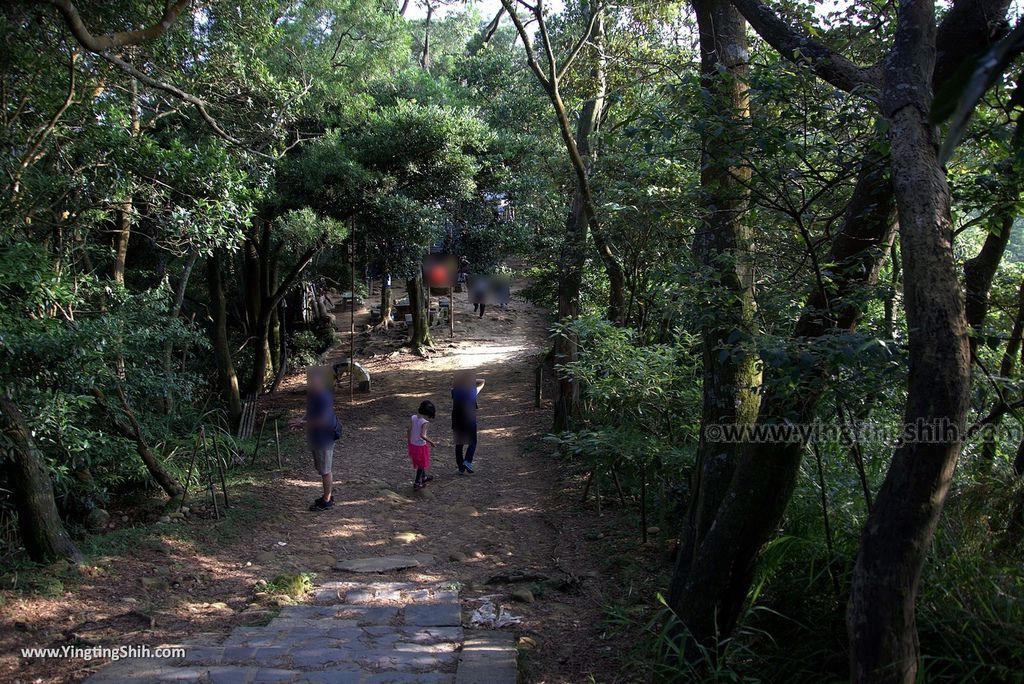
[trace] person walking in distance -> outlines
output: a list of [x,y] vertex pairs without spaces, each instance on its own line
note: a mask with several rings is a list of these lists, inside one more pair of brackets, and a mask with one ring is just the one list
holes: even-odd
[[473,462],[477,444],[477,419],[478,395],[485,385],[485,381],[476,377],[472,371],[463,371],[457,374],[452,390],[453,407],[452,416],[452,426],[454,434],[456,463],[460,474],[470,474],[474,473]]
[[484,317],[488,292],[488,283],[486,278],[482,275],[477,275],[472,278],[469,285],[470,293],[470,299],[473,304],[474,312],[478,312],[481,319]]
[[326,369],[322,367],[312,367],[307,373],[307,412],[304,420],[308,441],[313,457],[314,467],[322,479],[323,493],[309,508],[313,511],[324,511],[334,506],[333,491],[333,455],[336,441],[341,438],[341,425],[334,411],[333,399]]

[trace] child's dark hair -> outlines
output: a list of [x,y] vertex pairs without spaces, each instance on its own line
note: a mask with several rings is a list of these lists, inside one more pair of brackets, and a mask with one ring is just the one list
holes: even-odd
[[418,410],[418,413],[431,419],[434,419],[436,414],[436,410],[434,405],[431,401],[427,400],[421,403]]

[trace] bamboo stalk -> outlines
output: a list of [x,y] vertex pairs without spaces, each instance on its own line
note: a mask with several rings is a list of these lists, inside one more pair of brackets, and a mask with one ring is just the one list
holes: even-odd
[[199,442],[197,438],[194,446],[187,471],[187,475],[183,485],[184,490],[179,507],[179,511],[183,505],[188,495],[189,486],[190,486],[193,467],[199,448]]
[[210,462],[210,456],[205,434],[205,428],[202,428],[200,434],[207,467],[208,483],[208,489],[210,493],[215,519],[219,520],[220,516],[219,507],[216,498],[216,493],[214,488],[212,464]]
[[250,460],[250,465],[254,464],[257,457],[261,441],[262,441],[268,415],[267,412],[264,412],[263,420],[261,424],[261,428],[255,444],[253,450]]
[[224,464],[221,458],[220,449],[217,437],[216,430],[212,436],[214,451],[214,456],[216,461],[224,499],[224,505],[225,509],[230,507],[227,489]]

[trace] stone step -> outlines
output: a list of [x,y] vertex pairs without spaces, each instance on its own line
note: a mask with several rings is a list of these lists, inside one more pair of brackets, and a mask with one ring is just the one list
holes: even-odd
[[349,627],[331,628],[325,621],[325,628],[306,628],[299,630],[268,631],[260,628],[238,628],[222,643],[222,647],[289,647],[314,642],[324,645],[340,648],[351,642],[360,641],[373,644],[381,644],[387,641],[423,644],[430,644],[461,641],[463,628],[452,626],[416,626],[370,625],[357,630]]
[[456,602],[459,596],[457,586],[452,583],[439,583],[428,585],[405,582],[377,582],[373,583],[351,582],[329,582],[321,585],[314,594],[314,602],[320,605],[344,604],[357,605],[381,605]]
[[91,684],[182,682],[201,684],[258,684],[275,682],[325,684],[454,684],[464,633],[457,585],[450,583],[419,584],[408,582],[334,582],[323,585],[316,592],[316,604],[287,606],[265,626],[237,627],[220,646],[186,645],[186,656],[175,661],[149,659],[123,660],[107,666],[90,679]]
[[515,634],[507,632],[492,631],[475,633],[464,641],[456,673],[455,684],[516,684],[518,677],[517,654]]
[[163,662],[152,663],[141,660],[125,660],[109,666],[89,680],[91,684],[154,684],[158,683],[199,684],[454,684],[456,675],[450,672],[397,672],[393,671],[371,672],[359,669],[339,668],[327,668],[313,672],[307,672],[267,667],[222,665],[218,666],[172,667]]
[[421,673],[454,671],[459,658],[458,643],[431,644],[397,643],[388,648],[378,648],[360,645],[342,649],[309,647],[303,648],[287,648],[193,647],[183,659],[156,661],[142,665],[141,661],[127,660],[108,667],[93,681],[104,681],[109,678],[149,677],[160,682],[177,677],[185,681],[192,681],[198,672],[213,672],[230,671],[237,675],[242,670],[258,669],[267,672],[306,672],[327,670],[349,672],[363,671],[368,672]]

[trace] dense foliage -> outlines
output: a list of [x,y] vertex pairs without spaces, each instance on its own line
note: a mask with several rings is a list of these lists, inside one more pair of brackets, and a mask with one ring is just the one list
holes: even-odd
[[[828,12],[808,2],[568,2],[560,9],[505,0],[496,25],[472,2],[426,20],[403,17],[390,1],[187,2],[163,32],[114,48],[92,49],[57,3],[9,2],[0,12],[0,166],[0,391],[20,407],[48,471],[61,520],[78,535],[90,511],[134,490],[169,486],[136,453],[154,451],[175,480],[189,477],[179,452],[203,425],[237,426],[244,399],[274,390],[286,363],[314,363],[333,340],[333,328],[302,313],[315,287],[349,288],[351,246],[358,272],[417,281],[421,258],[434,247],[467,257],[477,272],[515,264],[530,281],[522,293],[551,312],[557,427],[548,438],[599,505],[620,506],[645,542],[650,528],[679,541],[678,557],[651,572],[648,616],[617,621],[644,638],[622,660],[631,676],[821,681],[850,675],[847,643],[870,642],[857,625],[885,618],[856,612],[886,567],[870,564],[875,516],[912,506],[898,488],[904,463],[948,463],[938,477],[912,470],[907,491],[927,480],[929,518],[893,532],[893,548],[914,547],[895,576],[921,578],[892,589],[916,600],[920,652],[911,647],[900,676],[930,680],[1019,680],[1024,622],[1024,361],[1024,239],[1021,234],[1020,28],[1004,2],[981,3],[992,13],[980,35],[957,13],[972,4],[850,2]],[[896,107],[881,69],[863,69],[931,39],[939,62],[915,61],[937,98]],[[75,2],[93,39],[158,23],[164,2]],[[940,440],[944,452],[916,452],[900,439],[921,401],[936,419],[951,419],[966,439]],[[708,435],[722,423],[744,426],[806,425],[816,431],[779,447],[746,439],[721,448]],[[10,479],[0,482],[0,524],[6,557],[20,552]],[[910,130],[924,131],[918,157],[932,159],[930,183],[915,182]],[[686,582],[724,567],[722,585],[698,600]],[[921,4],[941,27],[900,42]],[[929,380],[912,375],[938,358],[955,358]],[[888,653],[885,645],[853,659],[855,670]],[[112,419],[138,421],[139,431],[111,429]],[[916,206],[936,208],[928,231],[917,213]],[[903,118],[906,108],[925,111],[916,129]],[[726,529],[735,548],[715,549]]]

